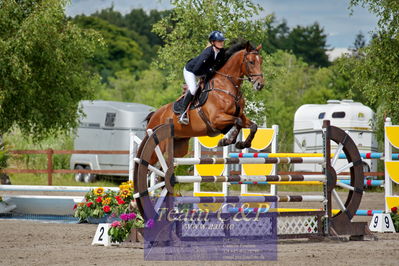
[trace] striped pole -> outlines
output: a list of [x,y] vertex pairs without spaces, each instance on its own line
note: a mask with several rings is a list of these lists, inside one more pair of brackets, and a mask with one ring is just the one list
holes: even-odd
[[[323,181],[319,180],[304,180],[301,182],[294,182],[297,180],[291,180],[291,182],[283,182],[263,181],[237,181],[229,182],[233,185],[239,184],[256,185],[269,185],[273,184],[284,185],[321,185]],[[381,186],[384,184],[384,180],[364,180],[364,186]],[[348,185],[350,185],[350,180],[339,180],[337,181]]]
[[283,182],[298,181],[315,181],[326,182],[326,175],[278,175],[256,176],[233,175],[231,176],[175,176],[175,181],[179,183],[206,182],[230,182],[235,183],[250,182],[253,184],[260,182],[269,182],[271,181],[276,182],[280,182],[285,181]]
[[[277,158],[286,157],[295,158],[299,157],[306,158],[322,157],[325,156],[321,153],[229,153],[229,157],[232,158]],[[359,153],[363,160],[364,159],[384,159],[384,153]],[[395,160],[399,160],[399,153],[395,153],[397,154],[392,154],[392,159]],[[344,153],[340,153],[338,158],[341,159],[346,159],[346,155]],[[331,153],[331,157],[335,156]]]
[[314,157],[310,158],[306,157],[280,157],[278,158],[175,158],[173,162],[177,165],[210,164],[277,164],[300,163],[318,163],[320,164],[324,162],[324,158],[320,158]]
[[[233,207],[228,209],[229,213],[235,213],[239,212],[250,213],[255,213],[260,212],[258,213],[275,212],[296,212],[315,211],[319,211],[322,209],[288,209],[288,211],[284,208],[271,209],[267,208],[241,208]],[[382,210],[357,210],[355,215],[358,216],[372,216],[375,214],[385,212]],[[333,215],[337,214],[340,210],[334,209],[333,211]]]
[[[75,186],[50,186],[30,185],[0,185],[0,191],[16,191],[37,192],[81,192],[86,193],[99,187],[95,187]],[[119,191],[119,187],[103,187],[104,191],[111,190],[115,191]]]
[[177,204],[184,204],[191,203],[195,204],[206,203],[243,203],[256,202],[260,203],[265,202],[323,202],[325,199],[325,197],[320,195],[296,195],[292,196],[236,196],[214,197],[175,197],[173,201]]

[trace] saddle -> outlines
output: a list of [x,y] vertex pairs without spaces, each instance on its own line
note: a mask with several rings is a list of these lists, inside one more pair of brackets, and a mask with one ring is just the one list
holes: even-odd
[[[211,89],[210,82],[207,82],[204,86],[204,82],[200,82],[198,86],[199,87],[190,106],[190,110],[192,110],[202,106],[206,103],[208,96],[209,91],[211,91]],[[185,93],[188,88],[185,84],[183,87],[183,94],[174,102],[173,107],[173,112],[178,115],[182,114],[185,110],[183,108],[183,101]]]

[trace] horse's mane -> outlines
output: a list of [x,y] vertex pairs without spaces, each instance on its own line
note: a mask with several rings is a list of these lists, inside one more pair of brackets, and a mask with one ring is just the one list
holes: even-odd
[[216,68],[216,70],[217,70],[223,67],[232,56],[239,51],[240,51],[246,48],[248,43],[249,43],[250,49],[253,50],[256,48],[248,41],[243,39],[236,39],[232,41],[230,47],[226,48],[224,54],[222,61],[219,64]]
[[228,59],[237,52],[246,48],[248,42],[252,51],[253,50],[256,48],[249,42],[249,41],[241,39],[235,39],[237,40],[233,40],[230,47],[226,49],[224,56],[224,62],[227,62]]

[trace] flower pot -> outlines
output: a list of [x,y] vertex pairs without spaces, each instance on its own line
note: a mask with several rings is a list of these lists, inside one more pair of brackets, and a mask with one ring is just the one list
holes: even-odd
[[86,219],[89,224],[96,224],[103,223],[107,223],[108,216],[104,216],[102,217],[87,217],[87,219]]

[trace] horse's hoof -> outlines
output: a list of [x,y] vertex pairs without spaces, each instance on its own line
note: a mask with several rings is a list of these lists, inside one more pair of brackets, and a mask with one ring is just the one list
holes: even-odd
[[221,147],[226,146],[225,141],[225,139],[220,139],[218,143],[218,147]]
[[243,145],[245,144],[241,141],[240,141],[236,143],[235,146],[237,149],[242,149],[247,148]]

